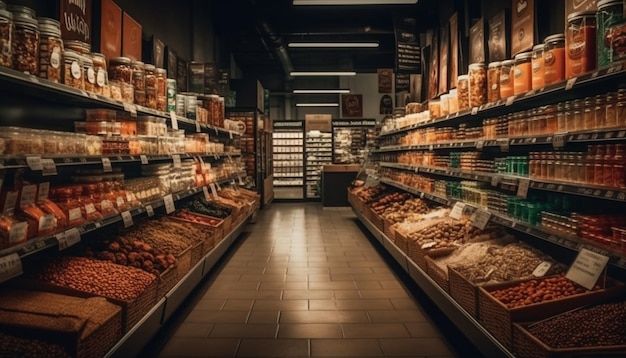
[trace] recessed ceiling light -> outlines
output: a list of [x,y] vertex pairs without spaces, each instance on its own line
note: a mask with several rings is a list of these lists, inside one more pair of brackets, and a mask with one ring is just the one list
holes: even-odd
[[375,42],[292,42],[287,45],[293,48],[375,48],[379,47],[379,43]]
[[295,94],[333,94],[350,93],[350,89],[296,89],[292,91]]
[[337,107],[340,105],[337,103],[297,103],[296,106],[299,107]]
[[352,76],[356,75],[356,72],[352,71],[308,71],[310,72],[302,71],[293,71],[289,74],[292,76]]
[[416,4],[418,0],[293,0],[293,5],[386,5],[409,4]]

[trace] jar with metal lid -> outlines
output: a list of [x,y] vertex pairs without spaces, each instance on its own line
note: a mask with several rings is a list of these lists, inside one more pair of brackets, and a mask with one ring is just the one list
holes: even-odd
[[134,103],[134,87],[132,83],[122,82],[124,81],[119,81],[121,90],[122,100],[124,102],[130,103]]
[[91,45],[88,43],[82,41],[74,40],[66,40],[68,41],[64,41],[64,47],[65,49],[69,49],[76,52],[80,54],[86,55],[91,53]]
[[621,127],[626,125],[626,89],[620,88],[617,92],[616,96],[615,105],[614,117],[610,112],[607,107],[607,124],[613,117],[615,122],[616,126]]
[[596,22],[595,11],[587,11],[583,12],[578,12],[570,14],[567,19],[566,38],[566,64],[565,68],[566,72],[566,79],[578,76],[595,69],[596,67]]
[[146,91],[142,91],[140,90],[134,89],[134,103],[141,106],[147,107],[147,95]]
[[83,69],[84,89],[89,92],[95,93],[96,87],[96,83],[97,79],[96,77],[96,73],[94,69],[93,61],[90,57],[86,56],[82,56]]
[[12,53],[12,39],[14,26],[13,23],[13,14],[10,12],[0,8],[0,65],[7,67],[12,67],[13,60]]
[[506,60],[501,62],[500,85],[500,98],[504,99],[514,95],[513,81],[514,61],[512,60]]
[[38,23],[36,19],[20,14],[14,15],[14,35],[12,42],[13,68],[18,71],[33,75],[37,75],[39,71],[38,67],[39,37]]
[[114,57],[109,59],[109,63],[108,70],[109,80],[114,80],[119,81],[125,83],[132,84],[132,77],[131,60],[126,57]]
[[460,75],[457,79],[457,92],[459,112],[460,111],[468,110],[470,108],[469,95],[469,75]]
[[17,16],[19,15],[34,18],[36,17],[36,13],[35,10],[29,7],[20,5],[10,4],[5,8],[9,11],[15,15],[13,16]]
[[484,63],[473,63],[468,66],[469,86],[470,108],[478,107],[487,103],[487,78],[486,67]]
[[132,77],[132,82],[136,91],[145,91],[145,64],[140,61],[134,61],[131,63]]
[[597,28],[596,35],[596,46],[597,66],[600,68],[610,64],[618,59],[611,43],[611,29],[614,24],[624,19],[624,4],[623,0],[600,0],[597,2],[596,23]]
[[545,86],[545,67],[543,54],[545,46],[544,44],[538,44],[533,47],[532,51],[532,55],[531,66],[532,66],[531,85],[532,89],[539,89]]
[[47,18],[37,18],[40,33],[39,52],[39,77],[47,79],[53,82],[60,83],[61,82],[61,75],[63,44],[61,37],[60,22],[56,20]]
[[500,98],[500,79],[502,66],[501,62],[498,61],[489,63],[488,68],[487,76],[488,82],[488,102],[497,102]]
[[91,58],[93,62],[94,70],[96,74],[96,80],[95,93],[100,95],[104,95],[105,89],[108,85],[108,75],[106,67],[106,60],[103,54],[99,53],[92,53]]
[[[149,108],[153,109],[157,109],[157,103],[156,88],[147,87],[145,93],[146,91],[146,106]],[[184,116],[184,113],[179,115]]]
[[84,90],[83,66],[82,59],[81,55],[73,51],[69,50],[65,50],[63,54],[63,84],[82,90]]
[[155,71],[156,82],[157,96],[161,96],[165,97],[166,95],[166,86],[167,72],[165,69],[161,68],[156,68]]
[[156,90],[156,79],[155,72],[156,68],[154,65],[150,64],[145,64],[144,68],[145,76],[145,83],[146,89],[150,89],[152,88]]
[[522,94],[528,91],[532,88],[532,67],[531,63],[533,54],[530,52],[523,52],[515,56],[514,75],[513,82],[514,94],[517,95]]
[[545,112],[544,110],[545,118],[545,132],[543,133],[551,134],[559,131],[559,126],[557,113],[558,109],[557,105],[549,105],[545,106]]
[[6,6],[5,2],[0,0],[0,10],[6,10]]
[[549,85],[561,82],[565,79],[565,34],[555,34],[545,38],[544,43],[543,60],[544,58],[544,81],[545,85]]

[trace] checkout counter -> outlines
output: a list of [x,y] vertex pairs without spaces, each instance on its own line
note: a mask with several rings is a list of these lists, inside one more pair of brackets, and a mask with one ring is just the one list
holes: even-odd
[[349,165],[333,164],[331,165],[324,165],[322,169],[321,202],[324,207],[331,207],[350,206],[347,195],[347,189],[356,178],[362,167],[359,165]]

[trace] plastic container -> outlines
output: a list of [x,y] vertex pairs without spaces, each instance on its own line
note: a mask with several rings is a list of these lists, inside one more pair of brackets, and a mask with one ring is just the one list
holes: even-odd
[[63,84],[82,90],[84,89],[83,66],[82,59],[81,55],[73,51],[69,50],[65,50],[63,56]]
[[44,78],[56,83],[62,82],[62,61],[63,43],[61,37],[60,22],[56,20],[47,18],[37,18],[40,33],[39,52],[39,77]]
[[599,68],[610,64],[618,59],[619,57],[615,55],[612,43],[612,29],[614,25],[624,19],[624,4],[623,0],[599,0],[597,4],[596,21],[597,30],[596,33],[596,53],[597,65]]
[[13,21],[13,14],[10,12],[0,8],[0,66],[11,67],[13,62],[12,51],[12,39],[14,26]]
[[528,91],[532,88],[532,52],[523,52],[515,56],[515,60],[513,82],[514,95],[522,94]]
[[38,61],[39,43],[39,33],[37,20],[31,17],[21,14],[14,14],[13,22],[15,27],[14,30],[12,42],[13,68],[18,71],[33,75],[38,75],[39,71]]
[[544,44],[540,44],[533,47],[531,64],[532,66],[532,76],[531,74],[532,82],[532,89],[536,90],[541,88],[545,86],[545,66],[544,59],[543,55],[545,46]]
[[514,95],[513,81],[514,61],[512,60],[506,60],[501,62],[500,87],[500,98],[505,99],[509,97]]
[[565,69],[566,79],[578,76],[595,69],[596,67],[596,21],[595,12],[591,11],[573,13],[568,16],[566,34],[566,54]]
[[546,86],[564,81],[565,77],[565,34],[555,34],[545,38],[544,43],[544,50],[543,54],[544,60],[544,82]]
[[496,102],[501,99],[500,92],[500,80],[502,65],[502,63],[498,61],[499,62],[493,62],[489,63],[488,68],[487,74],[488,84],[488,102]]
[[126,57],[114,57],[110,59],[109,58],[108,74],[109,79],[119,81],[125,83],[132,84],[132,77],[131,60]]
[[487,103],[487,74],[486,67],[484,63],[474,63],[469,65],[468,70],[469,82],[470,104],[470,108],[478,107]]

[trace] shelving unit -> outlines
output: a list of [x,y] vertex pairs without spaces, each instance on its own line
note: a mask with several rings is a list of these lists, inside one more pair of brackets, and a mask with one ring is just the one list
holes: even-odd
[[304,164],[304,121],[273,121],[273,147],[274,195],[276,199],[304,199],[304,173],[305,169]]
[[332,163],[332,134],[323,132],[316,131],[314,132],[310,131],[306,133],[306,197],[309,199],[315,199],[320,198],[321,179],[323,166]]
[[376,120],[358,119],[360,120],[333,120],[332,124],[333,138],[333,155],[332,160],[333,164],[362,164],[365,160],[367,155],[367,151],[374,142],[376,134]]

